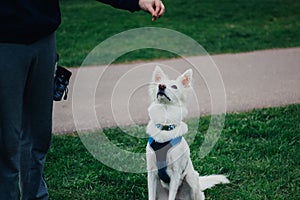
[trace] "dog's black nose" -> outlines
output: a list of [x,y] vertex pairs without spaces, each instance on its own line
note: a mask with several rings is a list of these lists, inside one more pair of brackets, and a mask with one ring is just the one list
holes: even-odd
[[159,84],[158,88],[159,88],[160,91],[164,91],[166,87],[164,84]]

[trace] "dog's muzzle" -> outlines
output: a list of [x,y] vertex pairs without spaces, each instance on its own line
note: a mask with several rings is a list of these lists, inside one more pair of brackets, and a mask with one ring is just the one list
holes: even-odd
[[155,124],[156,128],[157,128],[163,131],[169,131],[173,130],[178,126],[175,124],[165,125],[161,124],[157,123],[159,124]]
[[160,91],[157,93],[157,98],[162,97],[164,97],[170,101],[172,100],[164,93],[166,92]]
[[171,101],[171,99],[167,96],[165,92],[166,87],[167,86],[163,84],[159,84],[158,87],[157,99],[161,100],[158,98],[160,97],[164,97],[169,101]]

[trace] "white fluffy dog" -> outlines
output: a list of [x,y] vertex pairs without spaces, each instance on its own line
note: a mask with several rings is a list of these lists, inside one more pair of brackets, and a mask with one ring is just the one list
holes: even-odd
[[169,80],[158,65],[153,72],[153,84],[150,85],[149,91],[152,102],[148,109],[150,120],[147,126],[147,133],[150,137],[146,148],[147,156],[148,184],[148,200],[154,200],[158,199],[165,200],[170,200],[181,199],[186,200],[190,199],[201,200],[205,199],[203,191],[214,186],[215,184],[224,183],[229,183],[229,181],[225,176],[221,175],[199,176],[197,171],[195,171],[190,157],[190,150],[186,141],[182,136],[188,132],[188,127],[182,120],[187,114],[186,102],[192,90],[191,82],[192,80],[192,69],[188,70],[175,80]]

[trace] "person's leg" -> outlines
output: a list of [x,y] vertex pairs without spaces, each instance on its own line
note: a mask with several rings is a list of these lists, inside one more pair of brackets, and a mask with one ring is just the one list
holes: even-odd
[[23,130],[22,139],[21,152],[21,200],[30,200],[32,199],[37,200],[43,199],[42,200],[48,199],[48,191],[43,176],[43,171],[46,155],[49,149],[51,141],[52,121],[53,90],[54,72],[56,57],[55,35],[53,34],[29,46],[35,51],[36,54],[29,71],[27,83],[24,94]]
[[5,44],[0,44],[0,122],[0,199],[15,200],[19,198],[19,178],[20,156],[20,139],[22,132],[22,120],[23,100],[24,90],[26,83],[29,66],[31,62],[32,54],[27,47],[23,45]]

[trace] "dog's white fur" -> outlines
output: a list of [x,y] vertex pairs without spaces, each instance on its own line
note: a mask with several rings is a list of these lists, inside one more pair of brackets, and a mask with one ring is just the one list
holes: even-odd
[[[200,200],[204,200],[205,198],[203,191],[220,183],[229,183],[229,180],[225,176],[221,175],[199,176],[197,171],[195,171],[190,157],[190,150],[186,140],[182,137],[182,141],[178,144],[170,149],[167,154],[167,164],[168,162],[167,172],[170,178],[170,183],[167,184],[159,180],[158,171],[156,164],[156,157],[155,153],[148,143],[146,148],[147,156],[148,184],[148,200],[154,200],[159,199],[163,200],[170,199],[168,200],[182,199],[186,200],[191,199]],[[175,80],[169,80],[160,67],[157,66],[154,71],[152,79],[153,83],[149,88],[149,92],[152,102],[148,109],[150,120],[147,127],[147,133],[156,141],[162,143],[186,134],[188,130],[187,124],[182,121],[188,112],[186,104],[189,96],[192,90],[192,69],[188,70]],[[159,129],[154,125],[159,123],[165,125],[176,124],[175,130],[165,131]],[[165,95],[158,95],[160,84],[165,86],[164,91]]]

